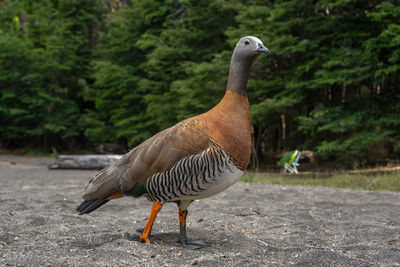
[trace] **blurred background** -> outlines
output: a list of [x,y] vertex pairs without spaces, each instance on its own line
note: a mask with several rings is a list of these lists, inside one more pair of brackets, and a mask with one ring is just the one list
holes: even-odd
[[94,152],[99,145],[110,144],[120,153],[128,150],[147,138],[181,120],[206,111],[215,105],[224,94],[232,51],[239,38],[248,35],[258,36],[271,51],[270,55],[260,57],[253,66],[248,87],[254,130],[251,169],[269,169],[286,152],[296,149],[309,152],[309,160],[325,164],[332,163],[334,168],[356,168],[400,163],[400,4],[398,0],[387,1],[359,0],[290,0],[286,1],[194,0],[133,0],[129,1],[105,0],[1,0],[0,5],[0,144],[2,153],[42,154]]

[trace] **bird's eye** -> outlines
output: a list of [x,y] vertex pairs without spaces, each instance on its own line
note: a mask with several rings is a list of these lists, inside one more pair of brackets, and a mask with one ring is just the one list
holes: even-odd
[[245,41],[244,39],[244,44],[246,45],[250,44],[250,42],[247,38]]

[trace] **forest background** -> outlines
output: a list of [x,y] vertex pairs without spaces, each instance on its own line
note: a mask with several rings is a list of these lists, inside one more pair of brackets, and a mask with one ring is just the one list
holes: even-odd
[[1,0],[0,6],[0,147],[6,151],[80,152],[91,150],[101,143],[118,143],[131,148],[157,132],[181,120],[206,111],[217,103],[224,94],[231,54],[238,39],[246,35],[258,36],[271,51],[270,55],[260,57],[253,66],[248,87],[254,129],[252,167],[256,168],[275,161],[280,152],[296,149],[313,151],[320,161],[335,161],[339,167],[354,168],[399,160],[400,153],[400,2],[396,0],[290,0],[286,1],[199,0],[133,0],[129,1],[107,0],[29,0],[11,1]]

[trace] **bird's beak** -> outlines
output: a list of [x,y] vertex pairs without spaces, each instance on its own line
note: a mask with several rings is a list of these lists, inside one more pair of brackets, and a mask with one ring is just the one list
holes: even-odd
[[258,44],[258,49],[257,47],[256,52],[268,54],[270,52],[268,48],[266,48],[263,44],[259,43]]

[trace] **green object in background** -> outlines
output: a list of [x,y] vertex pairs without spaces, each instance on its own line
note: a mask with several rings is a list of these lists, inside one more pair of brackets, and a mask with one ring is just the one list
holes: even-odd
[[288,170],[291,173],[298,173],[297,167],[299,166],[299,162],[298,164],[301,154],[297,149],[296,149],[283,157],[278,163],[278,165],[282,166],[283,168],[281,172],[285,174]]
[[279,161],[278,160],[278,165],[280,166],[284,166],[285,163],[290,164],[294,163],[293,162],[296,158],[299,152],[298,150],[295,150],[286,155]]

